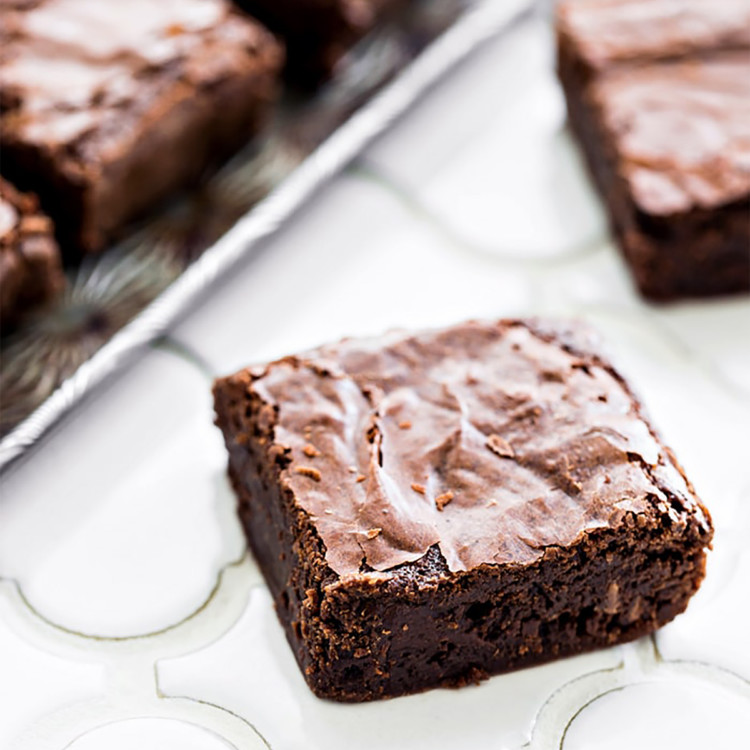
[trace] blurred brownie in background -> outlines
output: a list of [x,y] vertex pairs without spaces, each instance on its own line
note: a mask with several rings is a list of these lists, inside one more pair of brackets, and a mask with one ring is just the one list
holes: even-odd
[[570,125],[581,142],[591,170],[608,208],[613,228],[643,295],[654,300],[744,292],[750,289],[750,2],[743,0],[566,0],[558,6],[557,21],[559,73],[567,100]]
[[51,300],[63,289],[64,281],[58,247],[53,237],[53,226],[50,219],[39,212],[36,197],[30,194],[21,193],[0,177],[0,333],[8,333],[26,312]]
[[3,144],[3,170],[20,188],[32,187],[55,222],[64,251],[100,251],[125,225],[172,192],[196,180],[207,167],[233,153],[257,130],[277,93],[278,73],[283,64],[283,49],[270,32],[223,0],[130,0],[126,2],[92,2],[88,0],[13,0],[3,2],[0,34],[1,133]]
[[340,58],[384,16],[396,7],[405,5],[408,0],[236,0],[238,5],[256,17],[285,39],[287,50],[287,76],[296,83],[305,86],[314,85],[329,77]]

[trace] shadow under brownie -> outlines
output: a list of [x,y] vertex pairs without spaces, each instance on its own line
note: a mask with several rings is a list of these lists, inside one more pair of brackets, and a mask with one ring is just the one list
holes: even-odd
[[632,392],[598,351],[587,329],[536,321],[511,320],[494,323],[467,323],[441,331],[344,342],[240,372],[215,383],[216,415],[230,453],[229,470],[250,545],[263,571],[288,639],[308,683],[318,696],[345,701],[361,701],[476,681],[490,675],[637,638],[658,628],[682,611],[704,577],[705,553],[712,536],[710,519],[670,452],[655,435]]

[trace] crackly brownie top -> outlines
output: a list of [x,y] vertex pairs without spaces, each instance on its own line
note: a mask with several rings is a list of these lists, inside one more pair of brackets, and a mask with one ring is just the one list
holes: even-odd
[[636,204],[644,211],[656,215],[668,215],[696,208],[711,209],[743,199],[750,200],[750,53],[750,49],[713,54],[709,57],[615,70],[592,83],[593,95],[601,108],[605,124],[616,144],[621,173],[627,181]]
[[750,4],[745,0],[563,0],[558,7],[558,27],[562,34],[574,42],[577,54],[591,67],[599,69],[621,63],[672,58],[714,50],[743,49],[750,47]]
[[263,412],[273,428],[273,448],[286,456],[280,480],[310,517],[326,547],[326,563],[340,575],[355,575],[368,567],[381,572],[419,558],[437,544],[451,571],[471,569],[483,564],[532,562],[550,546],[570,544],[588,530],[620,524],[630,514],[652,513],[656,507],[680,524],[687,513],[701,513],[700,507],[666,451],[651,432],[630,392],[610,367],[577,343],[588,334],[560,331],[540,323],[505,321],[490,324],[468,323],[442,331],[415,335],[396,334],[372,341],[347,341],[236,375],[266,405]]
[[167,89],[176,100],[189,97],[196,88],[209,87],[223,78],[257,68],[279,68],[281,51],[265,28],[234,11],[225,0],[131,0],[107,3],[100,0],[5,0],[0,7],[0,82],[3,130],[6,135],[86,160],[107,152],[120,138],[133,136],[134,125],[142,116],[158,117],[152,105]]

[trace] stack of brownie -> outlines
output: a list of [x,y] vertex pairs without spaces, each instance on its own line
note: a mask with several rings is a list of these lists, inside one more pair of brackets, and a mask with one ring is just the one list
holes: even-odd
[[606,201],[613,228],[642,293],[653,300],[742,292],[750,289],[750,4],[745,0],[564,0],[558,9],[559,72],[568,102],[569,121],[583,146],[591,171]]

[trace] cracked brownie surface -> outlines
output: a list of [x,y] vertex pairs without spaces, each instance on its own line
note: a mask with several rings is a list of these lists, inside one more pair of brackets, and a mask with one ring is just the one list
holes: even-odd
[[215,384],[217,415],[230,452],[230,469],[246,531],[276,600],[278,612],[309,683],[319,695],[352,701],[398,694],[440,684],[459,684],[485,675],[636,637],[659,626],[683,609],[702,578],[705,550],[711,539],[710,519],[672,456],[656,436],[627,385],[602,356],[587,328],[515,320],[468,324],[416,335],[394,333],[377,340],[346,341],[238,373]]

